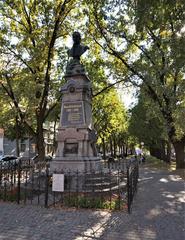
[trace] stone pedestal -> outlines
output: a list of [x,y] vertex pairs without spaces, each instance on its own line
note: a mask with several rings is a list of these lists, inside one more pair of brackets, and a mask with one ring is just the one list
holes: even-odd
[[55,159],[51,162],[51,171],[59,172],[63,171],[64,173],[69,171],[73,172],[79,171],[77,172],[92,171],[98,171],[100,167],[100,159],[97,153],[96,146],[96,137],[92,122],[92,111],[91,100],[92,94],[91,85],[90,81],[87,76],[80,71],[80,65],[76,65],[76,66],[72,68],[72,72],[68,72],[66,76],[67,83],[63,87],[61,90],[62,92],[62,102],[60,124],[57,138],[58,146]]

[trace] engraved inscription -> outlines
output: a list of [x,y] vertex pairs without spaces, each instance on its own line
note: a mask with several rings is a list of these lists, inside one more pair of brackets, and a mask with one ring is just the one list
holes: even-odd
[[81,102],[68,103],[70,102],[66,103],[63,103],[62,113],[62,117],[61,122],[62,126],[68,126],[84,124],[84,120],[83,103]]
[[78,143],[65,143],[64,152],[64,154],[77,154],[78,152]]

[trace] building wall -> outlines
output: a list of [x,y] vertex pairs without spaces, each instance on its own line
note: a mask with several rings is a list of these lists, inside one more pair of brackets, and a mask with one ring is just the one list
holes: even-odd
[[[20,156],[23,157],[33,157],[35,154],[35,150],[33,146],[33,141],[32,141],[28,139],[24,140],[20,140],[19,142],[20,150]],[[6,138],[4,138],[4,145],[3,143],[4,149],[4,155],[15,155],[15,156],[17,155],[16,150],[16,141],[14,140],[12,141]]]
[[16,155],[16,142],[14,141],[12,141],[6,138],[4,138],[4,145],[3,143],[4,149],[4,155]]
[[0,137],[0,156],[3,155],[3,138]]
[[[4,130],[0,128],[0,154],[1,156],[1,152],[5,155],[17,155],[16,150],[16,141],[14,140],[12,141],[5,137],[4,136]],[[34,139],[28,139],[30,138],[22,140],[21,139],[19,140],[20,156],[27,157],[31,158],[36,155],[36,148]],[[53,140],[54,136],[53,132],[54,127],[54,123],[48,123],[45,127],[44,137],[45,143],[45,154],[48,155],[52,155],[53,151],[54,151]]]
[[2,129],[0,129],[0,156],[3,155],[3,151],[4,153],[3,149],[4,150],[3,145],[3,144],[4,130]]

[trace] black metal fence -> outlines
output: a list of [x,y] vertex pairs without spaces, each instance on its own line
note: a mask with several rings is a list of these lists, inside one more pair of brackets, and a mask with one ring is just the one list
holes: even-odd
[[132,158],[128,164],[127,169],[127,195],[128,209],[128,213],[131,213],[131,208],[134,197],[137,191],[137,187],[139,175],[139,163],[136,157],[134,160]]
[[138,164],[137,159],[131,160],[121,159],[112,163],[102,162],[102,170],[98,172],[90,171],[92,172],[77,172],[69,171],[64,173],[64,191],[60,192],[52,191],[53,180],[50,171],[48,163],[39,163],[35,164],[29,160],[15,162],[11,164],[9,163],[3,164],[5,163],[0,162],[0,198],[4,201],[15,201],[18,203],[40,205],[47,207],[53,206],[58,207],[92,208],[126,210],[130,213],[134,195],[137,191],[138,175]]

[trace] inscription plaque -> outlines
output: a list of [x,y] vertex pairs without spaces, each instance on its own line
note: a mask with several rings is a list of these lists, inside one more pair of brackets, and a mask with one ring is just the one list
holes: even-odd
[[78,152],[78,143],[65,143],[64,148],[64,154],[77,154]]
[[63,192],[64,190],[64,174],[53,174],[53,178],[52,191]]
[[80,102],[69,102],[63,103],[62,111],[62,115],[61,124],[63,126],[74,126],[84,124],[84,112],[83,103],[82,101]]

